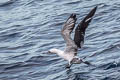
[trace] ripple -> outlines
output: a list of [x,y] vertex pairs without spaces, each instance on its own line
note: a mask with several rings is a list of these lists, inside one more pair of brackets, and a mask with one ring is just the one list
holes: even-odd
[[[18,79],[23,80],[59,80],[88,80],[86,79],[93,80],[118,80],[120,79],[119,75],[120,69],[119,70],[120,64],[119,60],[120,54],[119,56],[120,48],[120,40],[119,42],[120,34],[120,26],[119,20],[120,22],[120,15],[119,17],[120,9],[119,11],[120,5],[120,0],[106,0],[102,1],[90,0],[73,0],[69,1],[69,0],[64,1],[60,0],[2,0],[4,1],[0,1],[0,18],[1,16],[0,23],[1,24],[0,29],[0,80],[14,80]],[[65,69],[65,65],[67,64],[67,61],[65,61],[59,57],[55,54],[50,54],[44,53],[47,51],[52,48],[64,49],[65,42],[62,37],[60,31],[65,21],[71,13],[76,13],[78,19],[76,25],[80,22],[87,13],[96,5],[98,6],[97,12],[96,13],[93,19],[86,32],[85,41],[83,48],[79,50],[79,52],[78,56],[82,58],[82,57],[87,56],[86,59],[87,60],[96,65],[96,67],[84,65],[84,64],[73,65],[70,70]],[[72,36],[74,35],[72,32]]]
[[8,5],[13,3],[15,0],[3,0],[1,1],[0,2],[0,7],[8,6]]

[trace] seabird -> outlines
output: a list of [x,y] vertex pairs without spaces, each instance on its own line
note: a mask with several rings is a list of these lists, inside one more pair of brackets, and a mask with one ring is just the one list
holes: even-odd
[[65,67],[70,68],[72,64],[77,64],[84,63],[89,65],[90,63],[87,61],[85,61],[77,56],[78,49],[81,48],[84,42],[85,31],[92,19],[94,14],[95,14],[97,7],[97,6],[93,8],[89,13],[78,25],[75,30],[74,38],[73,41],[70,35],[73,30],[74,29],[77,18],[76,19],[76,14],[74,14],[74,13],[70,15],[70,16],[64,24],[64,25],[61,31],[61,34],[66,42],[66,47],[64,51],[57,49],[51,49],[47,52],[51,53],[55,53],[69,62],[69,64]]

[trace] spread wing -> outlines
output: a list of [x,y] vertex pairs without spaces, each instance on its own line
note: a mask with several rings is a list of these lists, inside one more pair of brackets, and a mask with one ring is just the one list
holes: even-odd
[[80,22],[75,30],[74,40],[76,45],[77,45],[77,47],[81,48],[84,42],[85,31],[92,19],[92,18],[96,11],[97,7],[98,6],[94,7],[84,19]]
[[73,30],[74,29],[77,18],[76,19],[76,14],[71,14],[70,16],[64,24],[63,28],[61,32],[61,33],[63,37],[66,42],[66,47],[65,51],[68,52],[72,52],[73,51],[74,52],[77,48],[76,44],[75,43],[71,38],[70,35]]

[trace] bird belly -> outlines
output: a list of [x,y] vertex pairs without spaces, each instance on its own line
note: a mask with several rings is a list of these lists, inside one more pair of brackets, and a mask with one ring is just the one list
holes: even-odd
[[70,62],[74,57],[74,54],[70,53],[58,53],[59,56],[64,59]]
[[70,62],[74,57],[74,55],[72,54],[66,54],[62,57],[64,57],[64,59]]

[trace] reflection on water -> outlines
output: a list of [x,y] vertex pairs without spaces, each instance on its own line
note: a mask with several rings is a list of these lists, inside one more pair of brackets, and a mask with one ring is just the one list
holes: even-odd
[[[0,3],[0,80],[120,80],[120,54],[119,56],[120,50],[120,14],[120,0],[114,0],[116,1],[110,0],[67,0],[25,0],[1,0]],[[96,66],[89,66],[84,64],[74,65],[69,69],[64,69],[67,62],[62,59],[55,54],[47,54],[46,52],[50,49],[55,47],[64,50],[65,43],[61,35],[61,28],[68,17],[72,13],[76,13],[78,19],[76,24],[78,24],[83,18],[94,6],[99,5],[96,13],[86,32],[85,44],[82,49],[79,50],[78,56],[82,58],[86,56],[85,60],[89,61]]]

